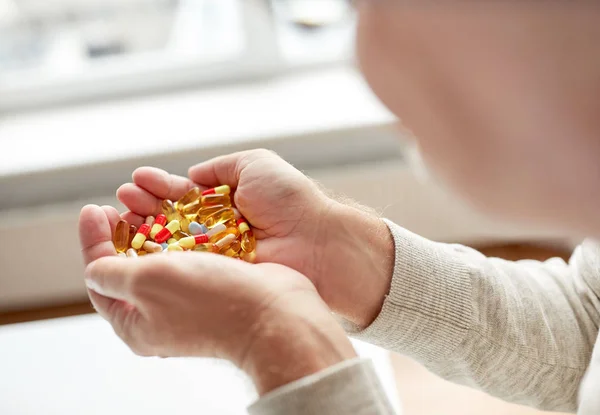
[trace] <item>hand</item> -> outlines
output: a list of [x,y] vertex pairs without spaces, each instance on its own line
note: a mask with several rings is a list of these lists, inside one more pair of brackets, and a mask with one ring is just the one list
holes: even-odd
[[[254,265],[222,256],[195,252],[156,254],[138,258],[121,258],[116,256],[112,243],[111,233],[120,217],[112,207],[87,206],[82,209],[80,220],[80,234],[86,268],[86,282],[91,300],[98,313],[110,322],[116,332],[135,353],[145,356],[205,356],[229,359],[252,376],[261,394],[277,387],[355,356],[352,346],[309,280],[297,272],[280,265],[270,264]],[[128,213],[129,220],[136,220],[132,213]]]
[[159,211],[162,198],[177,199],[193,186],[212,187],[221,184],[229,184],[235,191],[234,203],[255,229],[257,240],[257,261],[278,263],[293,268],[311,279],[322,297],[335,312],[361,326],[369,324],[378,314],[389,287],[393,266],[393,243],[386,225],[376,216],[337,202],[326,196],[313,181],[272,152],[265,150],[253,150],[219,157],[191,167],[189,171],[190,179],[168,174],[162,170],[145,167],[136,170],[133,175],[134,183],[122,186],[117,193],[120,201],[133,211],[143,215],[156,215]]

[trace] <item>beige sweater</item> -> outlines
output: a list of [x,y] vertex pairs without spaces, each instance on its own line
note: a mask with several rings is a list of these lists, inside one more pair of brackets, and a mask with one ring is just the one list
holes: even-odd
[[[487,257],[467,247],[433,242],[418,236],[386,220],[395,241],[395,267],[390,292],[377,319],[366,330],[349,332],[352,336],[413,357],[435,373],[449,380],[474,387],[506,400],[548,410],[577,412],[582,415],[600,414],[600,341],[596,347],[600,317],[600,245],[588,240],[577,248],[568,264],[557,258],[546,262],[528,261],[513,262]],[[249,408],[250,415],[338,414],[385,415],[394,413],[369,361],[356,359],[338,365],[275,390],[263,397]]]

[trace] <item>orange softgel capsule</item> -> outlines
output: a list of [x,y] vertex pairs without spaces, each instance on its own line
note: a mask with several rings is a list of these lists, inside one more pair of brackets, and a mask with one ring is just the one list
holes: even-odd
[[113,242],[118,255],[124,257],[136,257],[171,251],[190,251],[214,253],[251,262],[255,261],[256,240],[249,224],[232,203],[234,197],[229,186],[224,185],[203,191],[196,187],[191,189],[176,202],[166,199],[161,202],[160,211],[156,216],[149,216],[136,223],[140,228],[123,220],[117,224],[113,237]]

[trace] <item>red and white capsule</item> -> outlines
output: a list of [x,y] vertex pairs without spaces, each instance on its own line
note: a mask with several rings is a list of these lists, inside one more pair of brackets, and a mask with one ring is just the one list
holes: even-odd
[[230,186],[226,185],[222,185],[211,189],[208,189],[202,192],[202,196],[213,194],[230,194],[231,188],[230,190]]

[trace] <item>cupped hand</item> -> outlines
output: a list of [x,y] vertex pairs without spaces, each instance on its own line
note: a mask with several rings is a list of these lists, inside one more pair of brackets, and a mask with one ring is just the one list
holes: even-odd
[[139,168],[133,174],[133,183],[124,184],[117,192],[118,199],[137,215],[146,216],[159,214],[162,199],[176,200],[194,186],[208,188],[223,184],[229,185],[234,192],[234,204],[251,224],[257,239],[257,262],[282,264],[296,270],[309,278],[332,310],[361,326],[368,324],[378,313],[390,283],[393,260],[393,243],[385,224],[376,216],[334,201],[322,192],[316,183],[271,151],[260,149],[220,156],[189,168],[189,179],[171,174],[159,169],[148,167]]
[[[146,356],[208,356],[228,359],[249,373],[254,379],[261,393],[354,356],[352,346],[309,280],[292,269],[276,264],[251,264],[214,254],[194,252],[155,254],[137,258],[117,258],[112,243],[112,230],[120,217],[114,208],[89,205],[83,208],[80,219],[80,233],[86,270],[86,282],[92,303],[100,315],[110,322],[116,332],[135,353]],[[125,217],[134,222],[142,218],[128,212]]]

